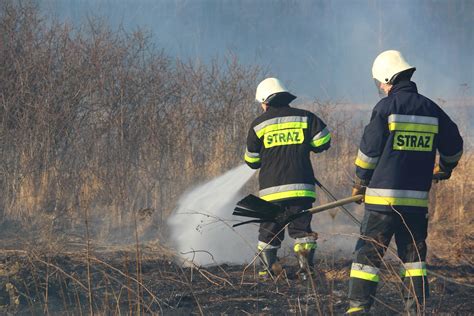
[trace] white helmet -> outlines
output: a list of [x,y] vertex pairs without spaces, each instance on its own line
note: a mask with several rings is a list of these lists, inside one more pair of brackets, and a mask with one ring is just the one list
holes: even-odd
[[400,52],[395,50],[387,50],[378,55],[374,61],[372,71],[373,78],[382,83],[392,83],[396,76],[398,74],[406,70],[412,69],[415,70],[416,68],[408,64]]
[[277,78],[268,78],[259,83],[256,90],[256,100],[261,103],[266,101],[268,102],[270,101],[270,97],[279,93],[284,93],[289,95],[290,101],[296,98],[296,96],[292,95]]

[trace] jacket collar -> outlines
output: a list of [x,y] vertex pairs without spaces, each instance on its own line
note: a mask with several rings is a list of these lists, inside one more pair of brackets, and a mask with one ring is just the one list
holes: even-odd
[[290,104],[277,104],[279,105],[275,105],[269,106],[267,112],[279,111],[278,110],[278,109],[291,107],[288,105]]
[[388,95],[390,95],[401,91],[406,92],[410,92],[417,93],[417,87],[415,83],[411,81],[401,81],[393,86]]

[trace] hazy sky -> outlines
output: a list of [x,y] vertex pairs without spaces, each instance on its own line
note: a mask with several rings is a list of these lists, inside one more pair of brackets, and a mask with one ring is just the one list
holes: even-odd
[[265,66],[270,75],[283,79],[297,96],[309,99],[318,98],[360,103],[373,103],[379,99],[371,77],[371,65],[377,54],[386,49],[397,49],[402,51],[410,63],[418,67],[414,77],[421,92],[434,99],[440,97],[445,99],[474,94],[474,0],[438,0],[428,1],[398,0],[388,1],[366,0],[309,1],[299,0],[63,0],[38,0],[45,13],[79,24],[92,15],[103,17],[114,27],[122,24],[128,31],[140,27],[152,31],[155,44],[166,51],[169,55],[205,61],[213,57],[222,56],[231,51],[244,63]]

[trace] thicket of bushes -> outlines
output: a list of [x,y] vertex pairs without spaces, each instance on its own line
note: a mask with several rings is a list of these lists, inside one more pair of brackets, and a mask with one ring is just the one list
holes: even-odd
[[[183,191],[191,184],[210,178],[242,162],[247,129],[251,121],[260,112],[253,100],[254,90],[263,73],[259,67],[244,66],[232,56],[206,64],[175,59],[153,46],[146,32],[113,31],[100,21],[91,21],[79,29],[66,24],[55,23],[41,15],[35,7],[14,5],[7,1],[0,6],[0,175],[0,220],[17,220],[24,224],[49,223],[54,230],[69,232],[84,222],[85,215],[98,222],[99,234],[106,235],[121,227],[133,225],[137,215],[153,225],[153,229],[160,229]],[[333,132],[333,148],[315,161],[315,168],[322,181],[342,195],[349,193],[354,160],[363,123],[354,118],[350,108],[317,101],[306,106],[323,117]],[[468,152],[452,182],[437,185],[432,196],[434,222],[451,219],[472,221],[472,202],[473,182],[469,176],[474,169]]]
[[130,216],[134,211],[147,208],[159,214],[167,215],[182,191],[188,184],[218,174],[241,160],[244,130],[258,109],[253,102],[253,91],[259,72],[259,68],[242,66],[232,57],[206,65],[173,59],[151,45],[146,33],[138,32],[113,31],[101,22],[93,21],[79,29],[45,20],[34,7],[5,4],[1,6],[0,27],[0,69],[1,95],[0,120],[1,180],[2,193],[0,200],[2,218],[21,220],[25,222],[43,216],[65,223],[70,219],[82,218],[85,211],[107,218],[110,226],[119,226],[130,221]]

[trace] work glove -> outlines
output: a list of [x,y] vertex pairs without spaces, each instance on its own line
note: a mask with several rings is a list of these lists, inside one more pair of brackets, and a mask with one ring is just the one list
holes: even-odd
[[[360,184],[356,183],[353,186],[351,196],[361,195],[365,195],[366,188],[367,187]],[[360,204],[364,202],[364,198],[363,198],[360,200],[355,202],[355,203]]]
[[434,167],[432,179],[436,183],[440,181],[449,179],[451,176],[452,170],[446,169],[441,166],[441,165],[437,165]]

